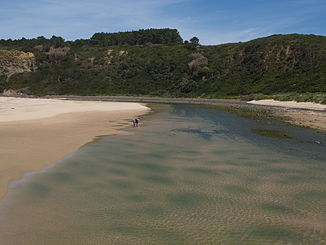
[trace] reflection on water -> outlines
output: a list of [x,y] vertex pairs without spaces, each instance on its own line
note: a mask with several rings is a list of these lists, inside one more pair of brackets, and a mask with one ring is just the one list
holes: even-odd
[[[9,195],[0,204],[0,240],[2,245],[19,244],[186,244],[326,244],[326,179],[325,134],[312,131],[269,122],[257,122],[241,118],[227,113],[195,106],[177,105],[173,106],[155,105],[158,112],[148,116],[143,121],[145,126],[135,130],[135,135],[105,137],[80,149],[80,151],[44,172],[31,175],[11,186]],[[261,128],[282,130],[293,138],[287,139],[267,138],[250,132],[254,128]],[[313,144],[316,140],[323,144]]]

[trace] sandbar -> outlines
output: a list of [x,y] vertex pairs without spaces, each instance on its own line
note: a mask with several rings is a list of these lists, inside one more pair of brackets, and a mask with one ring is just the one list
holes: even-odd
[[298,126],[307,127],[323,131],[326,131],[326,105],[317,103],[307,102],[284,101],[266,100],[259,100],[255,101],[250,101],[247,103],[259,105],[274,106],[280,109],[278,112],[279,116],[283,118],[283,120]]
[[49,99],[38,99],[22,98],[0,97],[0,199],[6,195],[9,183],[14,180],[21,178],[25,172],[37,171],[41,170],[67,155],[76,151],[83,145],[94,140],[96,136],[126,134],[128,134],[120,129],[130,126],[131,119],[138,117],[150,111],[145,105],[138,103],[112,102],[76,101]]
[[306,109],[315,110],[326,111],[326,105],[317,103],[310,102],[306,102],[286,101],[278,101],[271,99],[267,99],[265,100],[256,100],[250,101],[247,103],[253,104],[270,106],[274,106],[290,108],[301,109]]

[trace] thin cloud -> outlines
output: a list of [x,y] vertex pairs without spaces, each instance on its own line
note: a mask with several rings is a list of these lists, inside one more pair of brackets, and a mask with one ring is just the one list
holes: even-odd
[[[172,5],[191,1],[189,0],[167,0],[163,1],[159,0],[141,0],[135,1],[127,0],[118,2],[112,0],[108,1],[100,0],[93,1],[85,0],[68,0],[43,0],[43,1],[23,2],[15,4],[14,8],[2,8],[1,13],[10,17],[3,20],[0,29],[2,33],[8,33],[7,36],[12,35],[16,32],[28,36],[38,33],[45,32],[45,35],[52,31],[64,35],[68,35],[69,39],[78,38],[81,30],[72,29],[78,27],[85,27],[89,28],[89,33],[93,33],[99,31],[115,31],[119,28],[122,30],[137,28],[143,28],[148,26],[148,24],[155,26],[162,26],[162,24],[169,24],[182,22],[182,18],[171,18],[172,21],[167,21],[161,18],[157,19],[157,11],[162,8]],[[17,30],[12,31],[13,27]]]
[[[35,0],[31,1],[21,0],[12,0],[1,5],[0,13],[0,38],[14,38],[58,35],[70,40],[81,38],[88,38],[96,32],[111,32],[133,30],[144,28],[177,28],[185,40],[197,35],[203,44],[214,44],[228,42],[246,41],[254,38],[277,33],[301,32],[308,33],[313,30],[319,34],[326,34],[322,23],[326,24],[324,14],[326,10],[326,2],[322,0],[277,0],[273,1],[261,0],[248,0],[248,4],[243,4],[242,0],[208,0],[204,1],[194,0],[100,0]],[[240,9],[238,4],[242,4]]]

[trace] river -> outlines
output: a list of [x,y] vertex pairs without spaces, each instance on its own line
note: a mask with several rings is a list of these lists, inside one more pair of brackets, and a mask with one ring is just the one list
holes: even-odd
[[[132,134],[120,136],[103,136],[81,148],[43,171],[26,174],[24,178],[11,184],[8,195],[0,203],[0,245],[109,244],[217,244],[222,245],[289,244],[320,245],[326,243],[326,134],[314,130],[296,127],[273,121],[259,121],[243,118],[233,114],[217,110],[212,106],[150,104],[154,112],[141,118],[142,127],[125,129]],[[258,133],[280,131],[277,137]]]

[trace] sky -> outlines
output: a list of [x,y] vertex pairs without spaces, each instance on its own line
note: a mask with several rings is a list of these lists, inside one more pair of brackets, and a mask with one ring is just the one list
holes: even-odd
[[198,37],[201,44],[210,45],[232,42],[246,41],[275,34],[284,34],[293,33],[326,35],[326,0],[0,0],[0,39],[9,39],[32,38],[40,36],[50,37],[53,35],[60,36],[67,40],[73,40],[83,38],[90,38],[95,32],[110,32],[127,31],[151,28],[174,28],[178,29],[183,39],[188,40],[194,36]]

